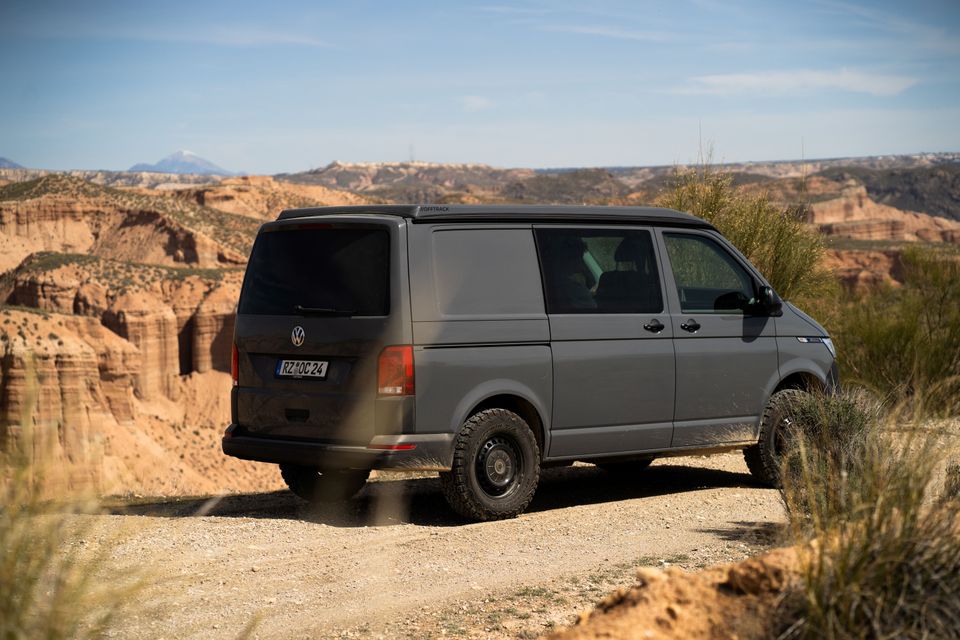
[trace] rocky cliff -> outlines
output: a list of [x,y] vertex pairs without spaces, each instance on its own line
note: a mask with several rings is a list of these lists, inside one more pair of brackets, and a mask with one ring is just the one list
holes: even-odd
[[118,191],[59,175],[0,187],[0,348],[0,433],[5,441],[24,439],[24,433],[38,434],[33,447],[49,447],[73,480],[90,481],[105,491],[152,493],[204,493],[278,486],[273,468],[227,460],[218,451],[219,438],[229,417],[229,373],[234,315],[246,254],[259,225],[255,220],[164,195]]
[[9,304],[45,311],[94,318],[104,327],[137,348],[141,365],[132,375],[133,388],[140,398],[151,398],[161,396],[176,399],[176,377],[215,369],[228,372],[234,311],[243,273],[237,269],[187,271],[129,263],[82,255],[36,254],[0,279],[0,298]]
[[960,244],[960,222],[943,218],[902,210],[875,202],[868,196],[866,188],[859,184],[852,184],[844,187],[838,197],[809,204],[810,222],[815,225],[826,235],[862,240],[919,241],[927,242]]
[[249,219],[162,196],[148,196],[103,187],[65,176],[49,176],[37,180],[0,186],[0,273],[13,267],[30,254],[41,250],[94,255],[118,259],[158,264],[212,267],[243,264],[257,224]]
[[824,252],[824,264],[833,271],[838,280],[849,289],[864,290],[883,285],[899,286],[903,278],[902,250],[898,248],[878,249],[828,249]]
[[280,486],[274,469],[264,465],[254,465],[222,456],[217,448],[229,407],[230,375],[216,371],[175,376],[165,394],[148,399],[137,394],[137,379],[146,369],[140,348],[105,328],[96,318],[7,308],[0,310],[0,431],[8,445],[28,443],[35,450],[52,454],[54,473],[68,483],[93,485],[106,493],[136,493],[146,495],[214,493],[247,489],[268,489]]
[[223,180],[218,183],[195,188],[183,189],[169,192],[175,197],[204,206],[230,213],[252,217],[261,220],[275,219],[280,211],[288,208],[339,205],[357,205],[371,203],[370,199],[347,191],[332,189],[321,185],[301,184],[285,181],[279,181],[267,176],[243,176]]

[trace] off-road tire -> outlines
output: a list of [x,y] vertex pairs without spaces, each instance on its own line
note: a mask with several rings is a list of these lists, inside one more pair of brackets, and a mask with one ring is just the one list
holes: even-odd
[[780,486],[780,458],[783,452],[783,430],[792,420],[790,416],[793,407],[807,392],[797,389],[784,389],[773,394],[768,402],[761,419],[759,440],[757,444],[744,449],[744,459],[751,474],[762,484],[775,488]]
[[538,485],[540,472],[540,453],[536,439],[528,424],[518,415],[508,410],[495,408],[478,412],[466,421],[455,439],[452,471],[440,473],[440,485],[444,496],[452,509],[465,518],[477,521],[487,521],[515,517],[524,511],[532,499]]
[[631,478],[647,469],[656,457],[650,456],[632,460],[617,462],[605,462],[597,463],[596,466],[612,476],[625,480]]
[[369,471],[359,470],[320,470],[316,468],[294,465],[280,465],[281,475],[287,485],[294,494],[311,503],[327,503],[347,500],[356,494],[364,485],[369,475]]

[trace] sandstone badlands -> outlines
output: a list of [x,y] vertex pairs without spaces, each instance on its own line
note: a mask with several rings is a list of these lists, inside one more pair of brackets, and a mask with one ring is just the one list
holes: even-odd
[[70,482],[91,482],[106,493],[199,494],[279,487],[275,469],[226,458],[219,453],[218,440],[229,417],[229,374],[234,312],[246,257],[259,224],[285,207],[365,203],[365,198],[321,187],[282,184],[265,177],[232,178],[215,185],[175,190],[116,189],[57,174],[0,187],[0,350],[0,427],[6,433],[19,431],[28,424],[70,469]]

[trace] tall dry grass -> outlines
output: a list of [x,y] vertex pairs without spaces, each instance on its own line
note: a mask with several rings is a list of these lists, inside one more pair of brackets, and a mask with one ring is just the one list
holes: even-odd
[[957,434],[955,425],[921,422],[899,409],[889,410],[865,392],[846,392],[833,396],[803,394],[794,401],[782,464],[781,494],[788,511],[791,530],[801,550],[801,583],[784,603],[782,638],[905,638],[952,638],[960,634],[960,495],[956,476]]
[[135,598],[145,584],[144,575],[133,571],[119,573],[108,569],[110,538],[92,544],[99,536],[90,516],[101,512],[95,494],[89,489],[70,489],[63,482],[63,465],[52,456],[51,439],[33,424],[32,413],[37,397],[35,389],[30,395],[19,429],[8,430],[0,456],[0,639],[41,638],[52,640],[71,638],[98,638],[118,624],[135,603]]

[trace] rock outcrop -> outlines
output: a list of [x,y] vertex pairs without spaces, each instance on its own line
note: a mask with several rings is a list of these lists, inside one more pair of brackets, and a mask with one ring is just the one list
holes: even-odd
[[229,213],[247,216],[262,220],[273,220],[281,210],[289,208],[340,205],[353,205],[370,204],[370,199],[353,193],[318,185],[299,184],[291,182],[279,181],[267,176],[245,176],[225,179],[218,183],[197,188],[185,189],[169,192],[175,197]]
[[839,197],[809,204],[810,222],[826,235],[861,240],[914,241],[960,244],[960,222],[919,213],[901,210],[874,202],[868,195],[864,186],[853,184],[845,187]]
[[27,261],[0,281],[0,297],[4,302],[49,312],[91,317],[139,350],[140,366],[133,376],[133,387],[138,397],[146,399],[161,397],[176,399],[178,391],[177,377],[195,372],[228,371],[235,309],[242,277],[238,270],[220,270],[192,273],[83,256],[48,254]]
[[825,266],[832,271],[842,284],[848,288],[858,290],[871,289],[881,285],[900,286],[903,276],[902,251],[898,249],[874,250],[847,250],[827,249],[824,253],[823,261]]
[[5,310],[1,315],[3,331],[0,335],[0,425],[14,429],[14,436],[25,437],[36,452],[42,451],[53,457],[54,463],[86,476],[86,480],[99,484],[105,425],[131,421],[133,417],[131,383],[134,373],[140,368],[139,353],[134,346],[102,328],[95,319]]
[[[44,251],[95,255],[122,260],[155,264],[212,267],[244,264],[248,241],[256,230],[256,223],[223,213],[160,196],[146,196],[109,189],[64,176],[49,176],[39,180],[0,187],[0,272],[13,268],[29,254]],[[246,241],[230,233],[236,226],[245,226]]]
[[229,410],[230,375],[216,371],[172,377],[171,397],[140,398],[135,391],[144,371],[141,349],[103,326],[97,318],[6,308],[0,310],[0,445],[27,447],[50,463],[44,471],[53,482],[96,487],[106,493],[137,493],[150,495],[219,493],[225,490],[274,489],[281,485],[274,468],[227,458],[216,453]]

